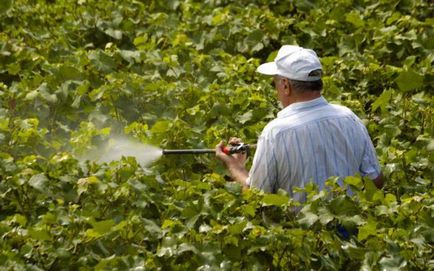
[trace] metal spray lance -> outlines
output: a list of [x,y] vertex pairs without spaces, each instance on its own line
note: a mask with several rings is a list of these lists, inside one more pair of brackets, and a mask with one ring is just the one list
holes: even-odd
[[[229,154],[240,153],[245,153],[249,154],[250,150],[256,148],[256,147],[255,143],[251,145],[242,143],[241,144],[237,144],[223,147],[223,152],[229,155]],[[198,154],[215,153],[215,149],[163,149],[162,151],[163,155],[176,154]]]

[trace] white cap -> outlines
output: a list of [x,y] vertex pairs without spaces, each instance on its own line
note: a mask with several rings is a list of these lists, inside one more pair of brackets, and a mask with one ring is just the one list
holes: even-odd
[[315,81],[321,79],[321,75],[309,76],[312,71],[322,69],[320,61],[317,55],[313,50],[291,45],[284,45],[278,52],[274,62],[269,62],[259,66],[256,71],[263,74],[270,75],[277,75],[285,77],[289,79],[301,81]]

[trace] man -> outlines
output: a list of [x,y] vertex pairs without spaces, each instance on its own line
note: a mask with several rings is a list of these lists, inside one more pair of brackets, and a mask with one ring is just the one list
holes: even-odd
[[[357,174],[371,178],[379,189],[383,186],[383,181],[373,144],[363,123],[351,110],[343,106],[329,104],[321,95],[323,84],[321,79],[322,68],[316,53],[312,50],[290,45],[284,45],[278,52],[274,62],[262,64],[257,68],[257,72],[268,75],[273,75],[278,98],[283,108],[277,115],[276,119],[267,124],[258,140],[257,147],[250,173],[245,167],[246,155],[239,154],[227,155],[222,151],[223,142],[216,146],[216,156],[223,161],[235,181],[239,182],[244,187],[255,187],[271,193],[275,192],[280,188],[289,192],[295,200],[304,201],[304,195],[292,193],[294,187],[303,187],[310,182],[314,182],[322,189],[327,179],[333,176],[345,177]],[[232,138],[229,143],[233,144],[240,143],[240,139]]]

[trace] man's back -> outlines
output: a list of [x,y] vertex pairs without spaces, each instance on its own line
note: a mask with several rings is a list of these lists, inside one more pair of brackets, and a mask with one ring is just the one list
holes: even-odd
[[[313,181],[322,189],[326,180],[330,177],[336,176],[341,178],[359,173],[372,179],[378,188],[384,185],[373,145],[365,127],[357,116],[349,109],[342,106],[331,105],[320,95],[323,88],[322,75],[322,68],[319,58],[313,50],[304,48],[294,45],[283,45],[278,51],[274,61],[261,64],[256,71],[265,75],[272,75],[278,100],[284,109],[279,112],[277,118],[267,125],[259,138],[255,155],[250,173],[245,168],[245,156],[239,155],[226,155],[223,150],[224,145],[221,141],[216,147],[216,156],[225,163],[235,181],[239,182],[245,189],[252,186],[268,192],[275,192],[280,188],[287,190],[297,200],[303,200],[300,195],[293,195],[293,187],[304,187],[306,183]],[[235,144],[241,142],[239,138],[234,138],[228,143]]]
[[250,185],[264,190],[268,192],[274,192],[281,188],[290,192],[296,187],[303,187],[307,183],[313,180],[322,190],[325,180],[332,176],[349,176],[358,173],[375,179],[380,173],[374,148],[365,127],[354,113],[346,107],[329,104],[323,97],[311,101],[292,104],[279,112],[278,117],[267,125],[259,138],[258,147],[249,176]]

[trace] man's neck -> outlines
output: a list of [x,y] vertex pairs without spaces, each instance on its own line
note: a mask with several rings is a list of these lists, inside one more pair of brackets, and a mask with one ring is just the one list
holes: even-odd
[[311,92],[306,92],[295,96],[291,99],[290,104],[301,102],[304,102],[316,99],[322,96],[320,91],[313,91]]

